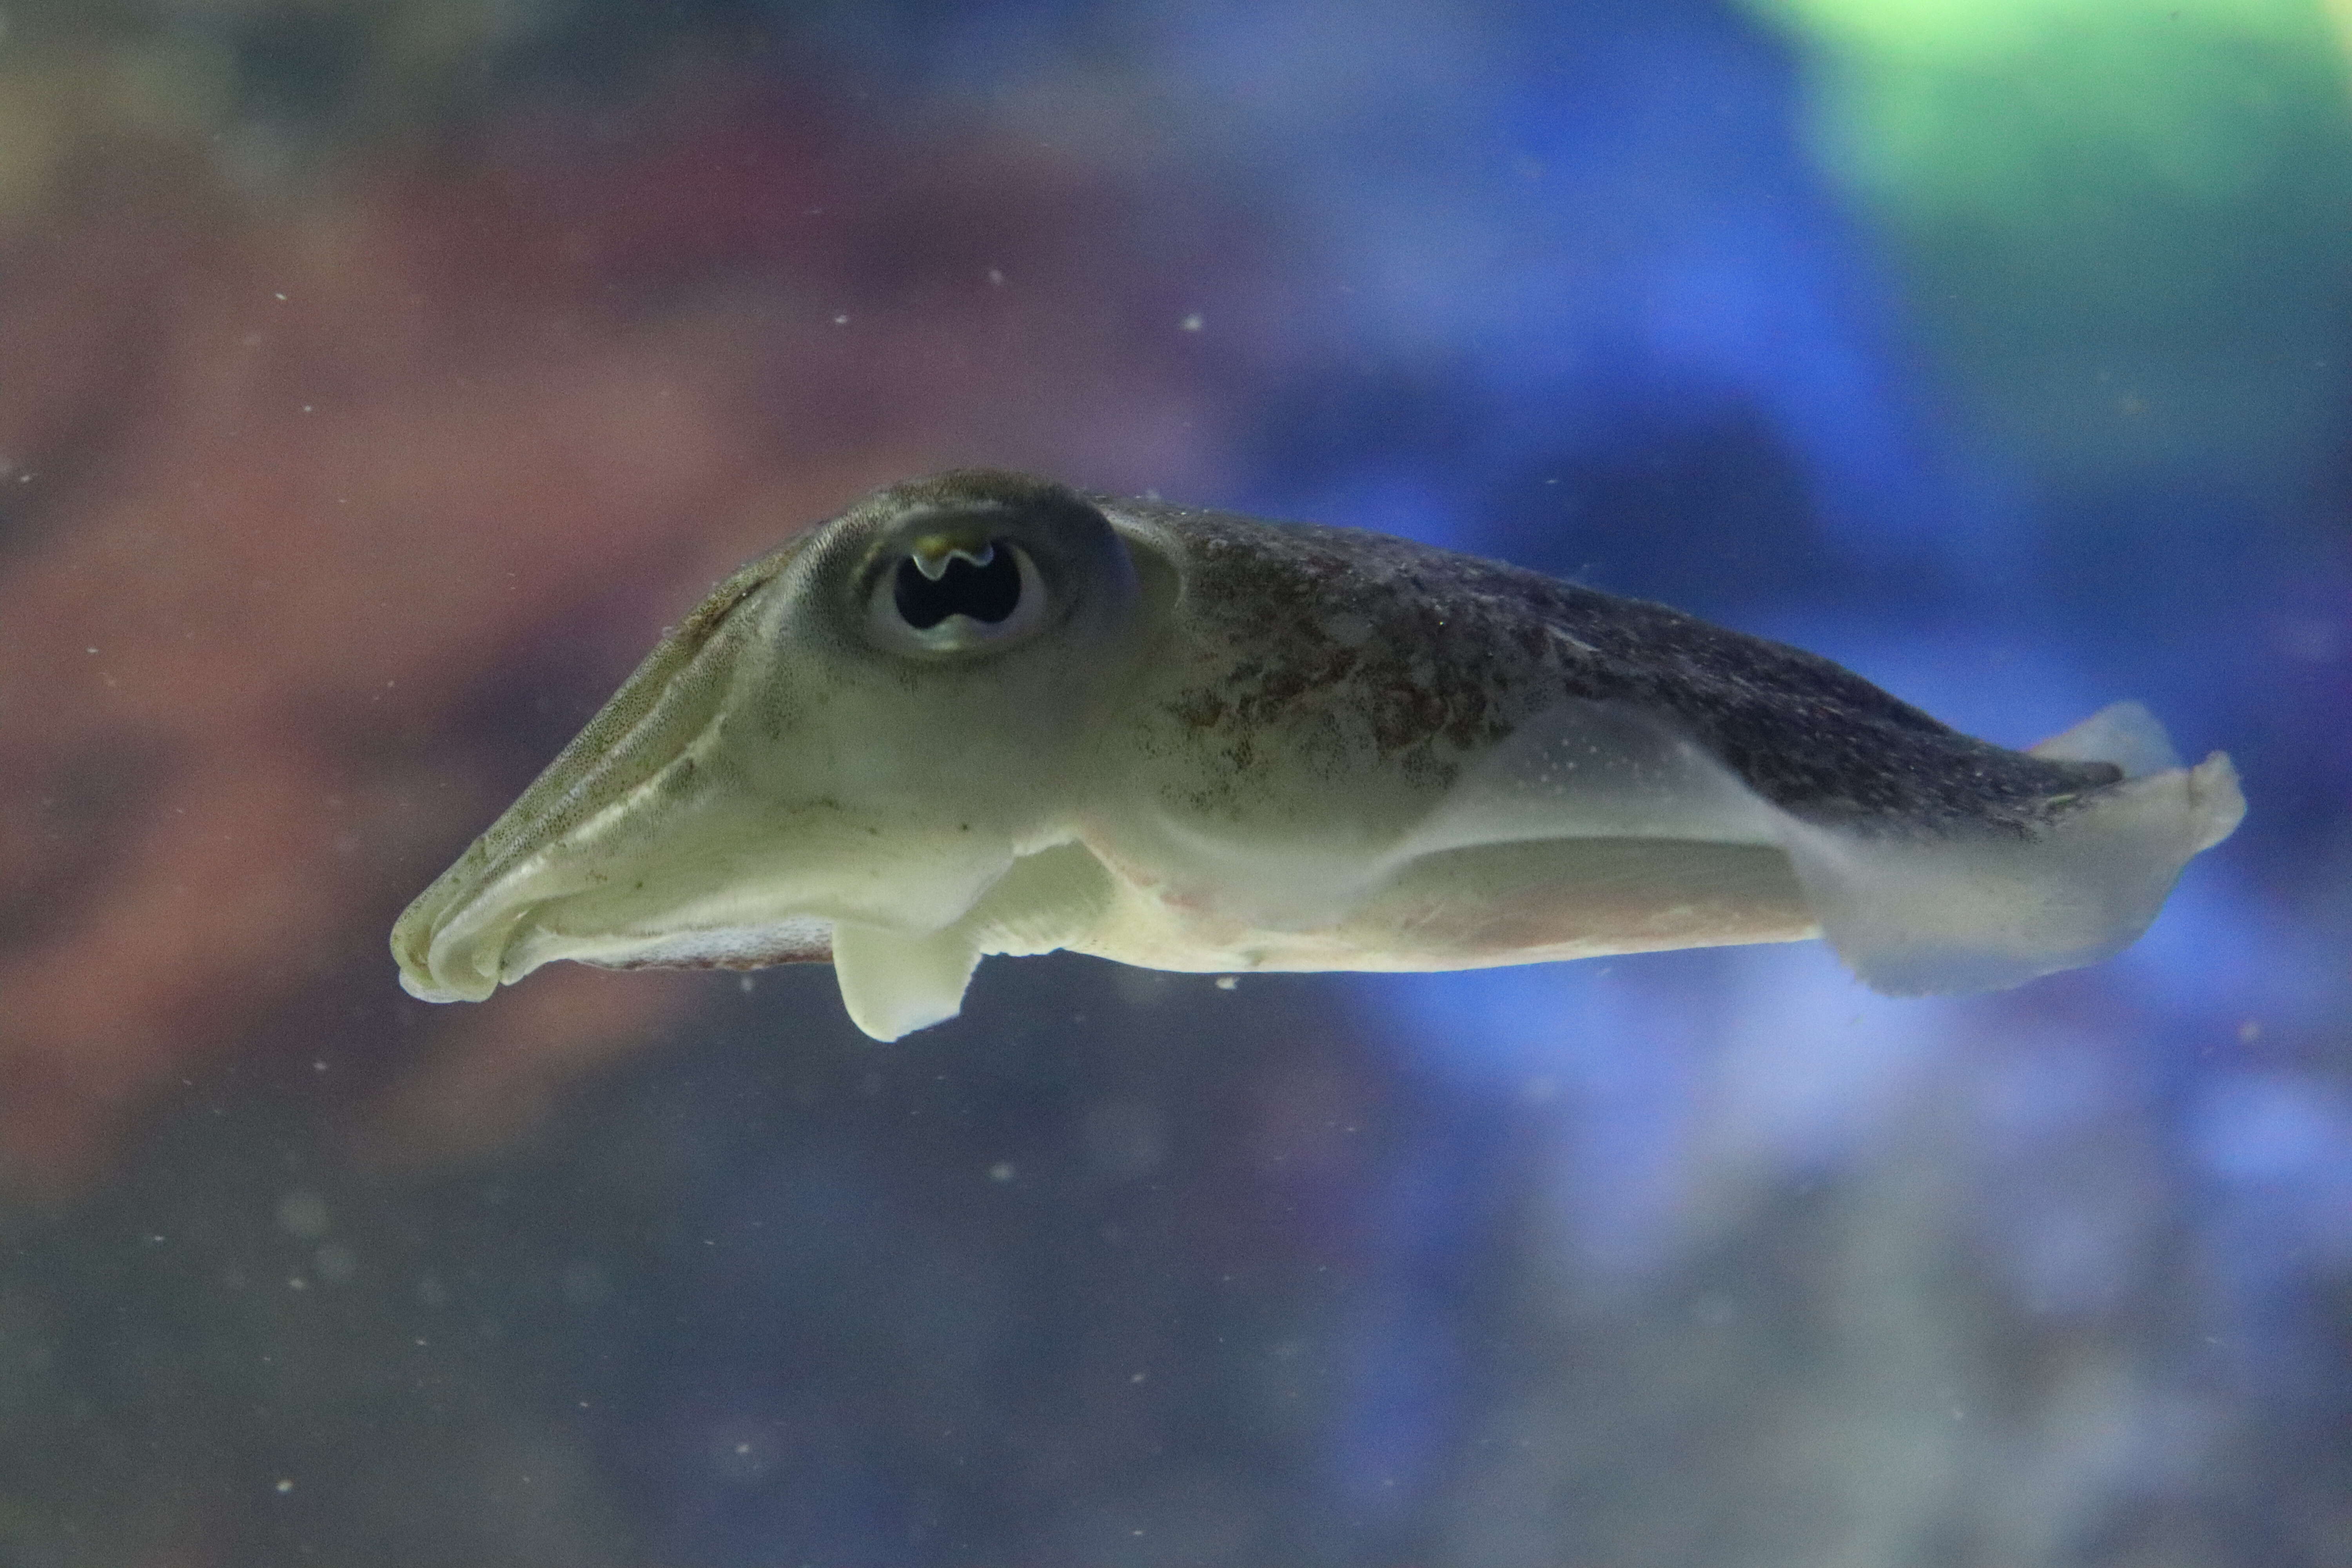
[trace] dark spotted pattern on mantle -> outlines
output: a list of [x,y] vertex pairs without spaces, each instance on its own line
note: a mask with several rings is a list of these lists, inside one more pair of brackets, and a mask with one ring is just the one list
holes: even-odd
[[1346,703],[1361,715],[1383,759],[1447,777],[1465,757],[1498,741],[1558,697],[1618,702],[1670,717],[1768,801],[1807,818],[1865,826],[1987,825],[2022,831],[2122,776],[2113,764],[2046,761],[1966,736],[1831,661],[1794,647],[1715,626],[1664,605],[1607,595],[1528,571],[1360,531],[1266,521],[1156,502],[1105,500],[1105,504],[1172,530],[1190,554],[1185,590],[1192,616],[1224,629],[1238,661],[1172,701],[1169,711],[1191,730],[1215,735],[1237,766],[1247,767],[1255,736]]

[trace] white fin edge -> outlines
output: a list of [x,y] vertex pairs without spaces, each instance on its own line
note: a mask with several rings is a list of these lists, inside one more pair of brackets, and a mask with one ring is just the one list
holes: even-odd
[[2116,702],[2032,751],[2049,760],[2112,762],[2127,775],[2049,823],[2021,833],[1979,826],[1899,825],[1887,834],[1818,826],[1769,804],[1665,719],[1621,705],[1570,702],[1530,723],[1480,763],[1408,841],[1408,853],[1549,837],[1649,837],[1699,842],[1777,844],[1788,857],[1825,939],[1863,982],[1892,995],[1996,990],[2109,957],[2136,941],[2154,920],[2188,860],[2233,832],[2246,810],[2234,767],[2218,752],[2193,769],[2181,768],[2162,727],[2139,702]]
[[2111,785],[2072,812],[2021,837],[1971,829],[1963,836],[1874,838],[1783,818],[1782,841],[1829,942],[1858,977],[1876,990],[1895,995],[2005,989],[2050,973],[2100,962],[2131,944],[2151,924],[2189,858],[2227,837],[2244,815],[2235,768],[2218,752],[2193,769],[2170,768]]
[[2109,763],[2120,768],[2128,780],[2180,768],[2182,763],[2166,731],[2144,705],[2133,700],[2110,704],[2067,730],[2028,749],[2028,754],[2051,761]]

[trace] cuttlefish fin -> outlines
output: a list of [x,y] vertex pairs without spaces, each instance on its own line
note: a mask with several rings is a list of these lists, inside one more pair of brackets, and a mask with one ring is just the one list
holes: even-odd
[[1408,835],[1392,858],[1400,861],[1458,848],[1563,838],[1649,839],[1693,843],[1768,845],[1774,842],[1776,812],[1724,765],[1674,726],[1629,704],[1569,699],[1543,710],[1463,773],[1439,805]]
[[1088,848],[1075,842],[1057,845],[1019,858],[956,925],[968,933],[982,953],[1018,955],[1043,953],[1068,946],[1095,927],[1115,900],[1115,887],[1109,873]]
[[2235,771],[2227,755],[2216,752],[2192,769],[2178,766],[2165,731],[2138,704],[2124,702],[2032,750],[2052,760],[2112,762],[2126,773],[2051,819],[2018,833],[1978,832],[1884,836],[1836,831],[1784,816],[1780,837],[1828,941],[1862,980],[1885,994],[1917,994],[2008,988],[2046,973],[2098,962],[2133,943],[2153,921],[2188,858],[2228,837],[2246,810]]
[[2227,837],[2245,811],[2234,769],[2220,752],[2190,770],[2179,765],[2161,726],[2137,703],[2118,703],[2033,750],[2050,760],[2112,762],[2127,775],[2025,827],[1928,821],[1831,824],[1803,818],[1768,801],[1670,721],[1629,705],[1573,701],[1537,717],[1466,773],[1405,845],[1407,854],[1549,838],[1615,838],[1719,847],[1775,846],[1785,854],[1822,934],[1860,979],[1882,993],[1914,994],[2004,988],[2113,955],[2146,931],[2189,858]]
[[833,930],[833,960],[842,998],[854,1024],[875,1039],[892,1040],[957,1016],[971,977],[983,954],[1034,954],[1070,945],[1093,927],[1111,906],[1115,893],[1109,875],[1090,851],[1073,842],[1019,858],[958,921],[942,930],[915,934],[841,921]]
[[2105,762],[2119,767],[2128,780],[2182,767],[2181,761],[2162,725],[2144,705],[2132,700],[2112,703],[2063,732],[2027,749],[2028,754],[2056,762]]

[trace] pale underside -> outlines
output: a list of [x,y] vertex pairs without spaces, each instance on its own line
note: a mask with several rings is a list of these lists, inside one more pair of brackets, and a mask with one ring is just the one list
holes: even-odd
[[[1764,801],[1720,763],[1652,714],[1574,701],[1517,732],[1465,773],[1421,822],[1379,844],[1339,831],[1255,839],[1176,825],[1138,800],[1072,812],[1066,836],[1030,845],[971,898],[899,911],[888,924],[810,916],[804,880],[788,909],[722,848],[703,898],[617,922],[608,898],[591,922],[574,922],[562,898],[509,907],[487,948],[500,983],[562,957],[596,963],[740,965],[831,957],[850,1016],[868,1034],[890,1039],[953,1016],[980,956],[1068,949],[1150,968],[1187,972],[1444,970],[1821,936],[1874,988],[1902,994],[1996,988],[2106,956],[2136,939],[2158,909],[2183,861],[2231,828],[2242,809],[2226,758],[2187,770],[2173,764],[2160,731],[2136,705],[2118,705],[2037,750],[2043,756],[2116,761],[2135,775],[2030,832],[1982,826],[1807,822]],[[446,973],[446,945],[485,942],[480,925],[444,924],[420,969]]]

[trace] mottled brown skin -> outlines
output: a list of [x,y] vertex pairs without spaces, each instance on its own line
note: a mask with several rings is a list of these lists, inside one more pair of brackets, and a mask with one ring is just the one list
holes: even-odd
[[[1268,727],[1294,728],[1313,710],[1351,709],[1364,716],[1381,756],[1443,785],[1465,754],[1489,746],[1559,696],[1624,704],[1670,717],[1767,800],[1808,819],[1852,826],[1957,827],[1972,823],[2021,833],[2122,774],[2112,763],[2047,761],[1966,736],[1831,661],[1794,647],[1715,626],[1661,605],[1612,595],[1524,570],[1364,531],[1133,500],[1104,500],[1110,511],[1151,521],[1182,540],[1189,557],[1188,609],[1209,626],[1224,626],[1248,656],[1183,690],[1167,709],[1186,728],[1219,738],[1240,770]],[[1335,620],[1354,640],[1334,637]]]

